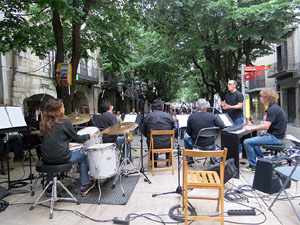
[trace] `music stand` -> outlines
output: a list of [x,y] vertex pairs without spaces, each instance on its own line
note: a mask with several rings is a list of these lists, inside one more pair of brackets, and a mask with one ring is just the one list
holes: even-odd
[[[179,140],[180,134],[180,129],[186,128],[187,126],[187,122],[189,115],[177,115],[176,118],[177,116],[178,125],[177,129],[178,133],[177,137],[178,145],[178,180],[178,185],[175,191],[168,192],[156,194],[152,194],[152,197],[160,196],[161,195],[172,194],[176,193],[181,195],[182,193],[182,187],[180,185],[180,170],[181,166],[180,151],[180,138]],[[173,161],[172,163],[174,163]]]
[[[7,148],[7,165],[8,185],[8,191],[12,188],[10,177],[9,151],[8,134],[8,133],[13,132],[26,131],[27,127],[27,125],[25,121],[23,113],[20,107],[12,106],[1,106],[0,109],[0,134],[5,134],[6,136],[7,142],[6,140]],[[9,195],[10,194],[22,193],[26,193],[30,191],[24,190],[15,190],[13,191],[9,191]]]

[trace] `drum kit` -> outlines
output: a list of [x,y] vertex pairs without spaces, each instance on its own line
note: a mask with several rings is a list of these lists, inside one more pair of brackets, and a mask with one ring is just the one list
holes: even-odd
[[[87,156],[87,160],[89,165],[90,175],[93,179],[97,179],[99,191],[98,204],[100,203],[101,193],[100,182],[116,175],[113,185],[113,189],[118,178],[120,179],[121,188],[124,197],[125,195],[121,180],[121,174],[128,174],[126,165],[130,163],[137,173],[138,171],[128,157],[124,158],[120,164],[120,153],[118,153],[115,143],[102,143],[102,134],[113,135],[124,135],[126,141],[126,134],[131,131],[138,127],[138,123],[128,122],[123,122],[125,123],[116,124],[100,132],[97,127],[86,127],[82,129],[77,132],[78,135],[82,135],[87,134],[94,135],[94,138],[87,141],[83,144],[75,143],[70,143],[70,150],[79,151]],[[80,124],[88,122],[90,118],[81,114],[80,118],[76,119],[69,117],[72,124]],[[125,145],[125,156],[127,156],[126,152],[128,151],[126,143]]]

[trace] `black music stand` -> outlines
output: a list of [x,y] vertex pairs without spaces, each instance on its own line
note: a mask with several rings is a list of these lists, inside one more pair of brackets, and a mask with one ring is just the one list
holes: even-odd
[[[175,194],[182,194],[182,187],[180,185],[180,170],[181,166],[180,151],[180,133],[181,129],[186,128],[187,126],[187,122],[189,115],[177,115],[178,125],[177,131],[178,131],[177,139],[178,143],[178,185],[175,191],[168,192],[156,194],[152,194],[152,197],[160,196],[161,195],[172,194],[177,193]],[[174,163],[173,161],[172,163]]]
[[27,190],[13,190],[15,191],[10,190],[12,187],[10,177],[9,151],[8,134],[8,133],[13,132],[26,131],[27,127],[27,125],[25,121],[23,113],[20,107],[12,106],[1,106],[0,109],[0,134],[6,134],[7,143],[7,168],[8,182],[8,186],[9,194],[26,193],[30,192]]

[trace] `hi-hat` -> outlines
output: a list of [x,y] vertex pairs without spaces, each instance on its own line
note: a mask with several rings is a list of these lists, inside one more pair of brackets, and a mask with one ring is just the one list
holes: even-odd
[[117,135],[124,134],[137,128],[138,126],[138,124],[133,122],[124,122],[122,123],[113,125],[104,130],[100,132],[100,134]]
[[86,123],[89,121],[90,121],[91,118],[89,114],[80,114],[74,115],[76,114],[72,114],[70,115],[66,115],[67,119],[69,119],[72,124],[72,125],[76,125]]

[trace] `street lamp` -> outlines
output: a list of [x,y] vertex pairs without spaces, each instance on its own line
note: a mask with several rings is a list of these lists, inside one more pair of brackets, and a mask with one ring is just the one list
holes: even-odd
[[[149,85],[145,82],[140,82],[137,77],[134,77],[135,73],[134,71],[130,71],[129,74],[130,80],[131,78],[131,83],[127,85],[123,85],[125,84],[120,81],[117,84],[118,91],[122,97],[122,100],[124,100],[124,96],[129,97],[133,102],[133,106],[135,100],[139,100],[139,96],[142,94],[143,95],[147,90],[147,86]],[[124,92],[124,87],[126,87],[126,89]]]

